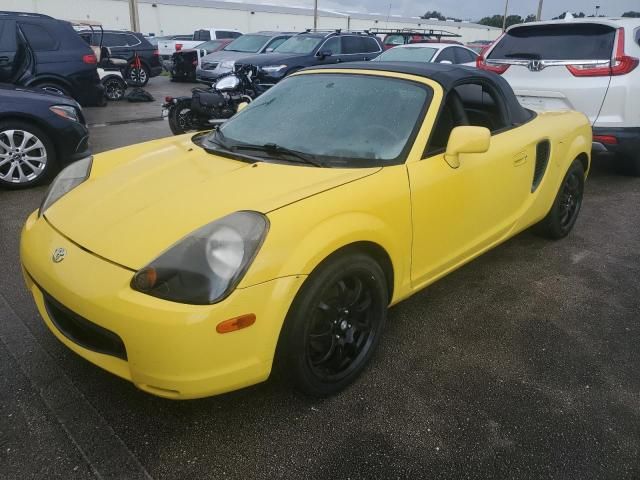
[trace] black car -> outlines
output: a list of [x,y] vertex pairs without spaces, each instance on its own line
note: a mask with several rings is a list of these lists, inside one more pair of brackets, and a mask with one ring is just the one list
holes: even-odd
[[245,58],[238,61],[236,65],[252,65],[258,67],[258,77],[262,87],[267,88],[276,83],[287,75],[303,68],[312,66],[373,59],[383,51],[382,43],[375,35],[366,33],[335,30],[329,32],[309,31],[301,33],[290,38],[276,48],[273,52]]
[[[109,48],[111,57],[127,60],[129,66],[124,69],[123,73],[126,79],[143,86],[146,85],[150,78],[160,75],[162,71],[162,66],[160,56],[158,50],[140,33],[135,32],[114,30],[92,31],[85,30],[78,33],[89,45],[96,46],[100,46]],[[137,55],[140,61],[140,68],[136,67],[135,55]]]
[[79,104],[69,98],[37,89],[30,89],[7,84],[0,84],[0,188],[23,188],[40,184],[50,180],[60,169],[70,163],[90,155],[88,130]]
[[100,105],[104,103],[102,86],[96,69],[97,59],[92,49],[79,38],[70,23],[39,14],[0,11],[0,82],[9,83],[21,86],[36,87],[73,97],[83,105]]

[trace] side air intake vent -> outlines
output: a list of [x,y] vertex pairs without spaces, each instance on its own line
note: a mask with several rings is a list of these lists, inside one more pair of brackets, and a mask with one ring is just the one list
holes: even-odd
[[537,189],[544,175],[548,165],[550,154],[550,142],[546,140],[539,143],[536,147],[536,156],[535,167],[532,185],[532,194]]

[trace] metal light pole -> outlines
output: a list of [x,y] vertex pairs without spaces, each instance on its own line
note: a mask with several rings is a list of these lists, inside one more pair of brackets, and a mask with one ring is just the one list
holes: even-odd
[[506,29],[506,24],[508,8],[508,0],[506,0],[505,3],[505,8],[503,20],[503,33]]
[[543,5],[543,0],[540,0],[539,3],[536,20],[539,21],[541,20],[542,9]]
[[318,26],[318,0],[314,0],[314,30],[316,30]]
[[135,32],[140,32],[140,27],[138,11],[138,0],[129,0],[129,6],[130,18],[131,30]]

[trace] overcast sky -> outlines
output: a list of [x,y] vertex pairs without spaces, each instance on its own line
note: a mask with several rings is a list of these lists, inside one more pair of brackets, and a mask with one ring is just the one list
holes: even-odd
[[[458,18],[476,20],[488,15],[503,13],[505,0],[318,0],[319,8],[335,9],[341,11],[359,11],[363,12],[387,14],[391,3],[391,14],[399,14],[409,16],[419,16],[430,10],[440,11],[443,15]],[[613,16],[620,15],[625,11],[633,10],[640,11],[640,0],[545,0],[543,10],[543,19],[549,19],[567,10],[578,12],[582,11],[587,15],[595,13],[595,5],[601,5],[600,14]],[[509,0],[509,14],[517,14],[524,16],[537,11],[538,0]],[[248,0],[255,2],[277,4],[287,6],[306,6],[313,7],[313,0]]]

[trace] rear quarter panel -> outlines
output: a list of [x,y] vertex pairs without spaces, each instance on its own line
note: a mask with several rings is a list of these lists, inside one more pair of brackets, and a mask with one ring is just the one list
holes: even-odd
[[561,183],[568,169],[576,158],[581,157],[585,159],[587,166],[585,173],[588,173],[590,164],[592,143],[592,132],[589,120],[584,114],[575,111],[539,112],[536,118],[519,128],[533,137],[541,140],[546,139],[550,140],[551,148],[549,162],[545,173],[539,186],[530,196],[524,207],[520,222],[516,228],[519,232],[543,219],[551,208],[555,199]]

